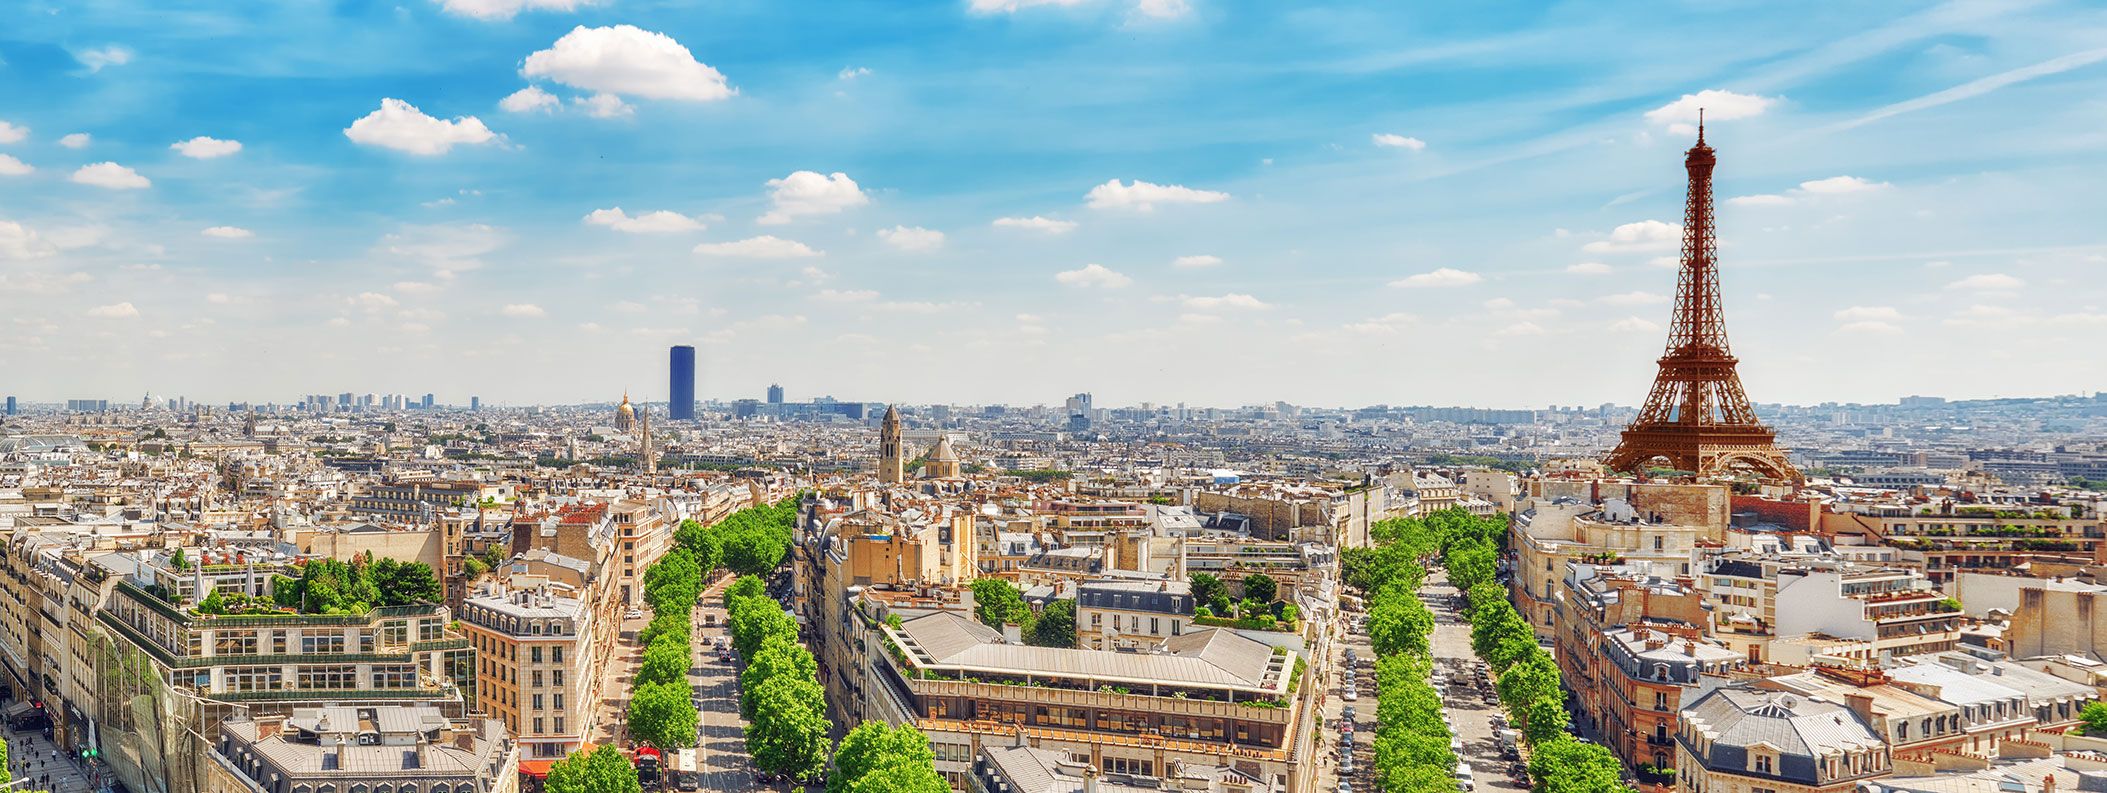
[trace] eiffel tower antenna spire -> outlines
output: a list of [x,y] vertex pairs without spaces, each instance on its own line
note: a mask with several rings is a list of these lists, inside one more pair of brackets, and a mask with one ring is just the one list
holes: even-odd
[[1640,414],[1622,434],[1620,443],[1603,462],[1612,470],[1640,473],[1662,459],[1671,468],[1710,477],[1741,468],[1771,479],[1801,482],[1802,476],[1776,447],[1774,431],[1760,422],[1744,392],[1726,336],[1720,294],[1712,181],[1717,153],[1704,142],[1701,109],[1698,141],[1686,152],[1687,190],[1680,266],[1672,324],[1659,371]]

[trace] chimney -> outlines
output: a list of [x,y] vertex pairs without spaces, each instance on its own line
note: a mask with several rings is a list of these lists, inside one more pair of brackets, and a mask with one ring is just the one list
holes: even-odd
[[1094,766],[1087,766],[1083,772],[1083,793],[1098,793],[1098,769]]
[[1845,695],[1846,704],[1847,708],[1859,716],[1869,725],[1877,723],[1872,710],[1872,696],[1862,693],[1852,692]]

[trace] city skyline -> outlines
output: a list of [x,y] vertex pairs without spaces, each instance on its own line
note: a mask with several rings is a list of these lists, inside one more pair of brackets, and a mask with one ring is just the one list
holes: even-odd
[[1042,404],[1079,389],[1122,403],[1543,406],[1640,403],[1668,321],[1682,151],[1698,106],[1708,107],[1718,171],[1725,312],[1752,402],[1775,405],[2089,393],[2107,386],[2107,362],[2068,353],[2107,330],[2101,146],[2097,93],[2107,81],[2103,12],[2066,2],[1993,9],[1953,3],[1894,17],[1861,7],[1463,14],[1371,7],[1249,8],[1204,2],[952,3],[814,15],[790,8],[414,0],[392,8],[280,9],[252,18],[205,8],[86,13],[55,5],[1,11],[0,74],[15,90],[0,107],[0,270],[11,315],[2,389],[38,403],[152,391],[207,401],[285,399],[330,382],[511,403],[574,403],[663,390],[668,345],[695,344],[699,398],[758,398],[768,384],[877,402]]

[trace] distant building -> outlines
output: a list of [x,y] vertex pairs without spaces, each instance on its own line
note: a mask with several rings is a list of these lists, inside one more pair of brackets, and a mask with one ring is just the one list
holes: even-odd
[[687,345],[677,345],[670,348],[669,374],[670,378],[668,397],[669,404],[668,418],[675,421],[693,420],[695,404],[695,348]]
[[70,412],[107,412],[109,408],[109,402],[105,399],[69,399],[66,403],[66,410]]
[[767,388],[766,397],[767,404],[782,404],[784,401],[785,393],[783,387],[778,384],[772,384]]
[[480,410],[480,396],[472,396],[470,403],[470,410]]
[[1159,647],[1167,638],[1179,636],[1191,629],[1195,606],[1189,582],[1181,581],[1102,580],[1082,583],[1077,596],[1076,628],[1078,647],[1106,650],[1130,650]]
[[881,422],[878,476],[881,482],[898,483],[905,481],[905,462],[903,445],[901,420],[896,407],[889,406]]
[[17,398],[13,396],[7,396],[5,402],[5,414],[9,416],[13,416],[18,414]]
[[1682,711],[1682,725],[1678,737],[1676,789],[1682,793],[1755,793],[1760,790],[1781,793],[1838,793],[1855,789],[1857,782],[1890,774],[1890,749],[1856,712],[1841,704],[1794,693],[1725,688],[1713,691]]
[[614,427],[617,431],[626,433],[632,431],[635,426],[635,409],[631,402],[627,393],[625,391],[622,401],[616,408],[614,420]]

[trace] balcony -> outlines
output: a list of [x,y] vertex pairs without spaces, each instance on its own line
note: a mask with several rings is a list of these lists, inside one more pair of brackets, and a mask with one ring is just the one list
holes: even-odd
[[907,685],[919,696],[944,696],[968,698],[977,700],[1026,702],[1037,705],[1058,705],[1234,719],[1243,721],[1286,725],[1293,722],[1296,709],[1292,703],[1287,707],[1264,707],[1241,703],[1053,688],[1028,687],[938,679],[906,679]]

